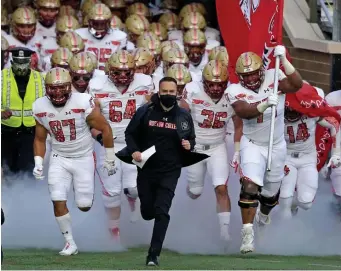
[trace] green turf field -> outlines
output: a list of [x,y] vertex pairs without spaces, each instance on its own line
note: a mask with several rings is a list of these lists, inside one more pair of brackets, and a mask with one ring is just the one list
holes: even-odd
[[[250,254],[246,255],[211,256],[189,255],[183,255],[168,251],[164,251],[160,260],[160,267],[155,269],[202,269],[240,269],[277,269],[326,270],[341,270],[341,256],[323,257],[311,257],[299,256],[289,257],[283,256],[261,255]],[[140,248],[136,249],[132,249],[126,252],[114,253],[81,253],[77,255],[69,257],[60,257],[56,251],[46,250],[4,250],[5,256],[4,262],[2,266],[2,270],[47,269],[75,269],[79,270],[84,269],[109,269],[113,270],[132,269],[146,269],[145,262],[146,248]],[[154,269],[150,267],[147,269]]]

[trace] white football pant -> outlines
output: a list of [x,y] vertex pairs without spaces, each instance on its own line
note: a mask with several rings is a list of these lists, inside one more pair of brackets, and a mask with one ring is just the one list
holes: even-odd
[[210,156],[209,158],[202,161],[191,166],[187,168],[187,172],[188,188],[189,192],[195,196],[199,196],[203,192],[205,177],[207,172],[212,180],[214,188],[220,185],[227,185],[229,174],[229,166],[227,150],[226,142],[221,143],[221,144],[213,146],[213,149],[204,150],[202,145],[198,144],[194,147],[198,153],[204,153]]
[[[96,142],[96,166],[102,187],[102,195],[105,208],[112,208],[117,207],[121,205],[121,194],[123,189],[128,188],[133,188],[136,190],[137,169],[135,165],[128,164],[123,162],[116,157],[115,163],[117,170],[115,174],[111,176],[108,176],[107,171],[103,169],[103,165],[105,158],[105,149],[100,144]],[[116,152],[117,152],[124,148],[125,144],[115,143],[114,147]]]
[[280,198],[293,198],[296,190],[296,194],[297,204],[304,209],[309,209],[311,206],[316,194],[318,186],[317,156],[316,150],[312,152],[307,154],[301,153],[287,153],[286,165],[289,170],[288,174],[285,176],[282,182],[280,194]]
[[92,153],[87,156],[76,158],[66,158],[56,154],[52,150],[51,152],[48,173],[48,185],[50,194],[52,201],[66,201],[70,190],[71,184],[73,181],[73,185],[76,205],[80,208],[91,207],[94,199],[94,178],[95,168],[94,157]]
[[[241,176],[245,177],[249,179],[256,184],[262,188],[261,194],[265,197],[272,197],[278,193],[282,180],[284,176],[284,170],[286,154],[286,143],[284,138],[278,143],[273,145],[271,171],[269,172],[266,171],[268,150],[268,145],[261,146],[255,144],[246,137],[242,136],[240,145],[241,169]],[[267,134],[263,136],[268,136]]]

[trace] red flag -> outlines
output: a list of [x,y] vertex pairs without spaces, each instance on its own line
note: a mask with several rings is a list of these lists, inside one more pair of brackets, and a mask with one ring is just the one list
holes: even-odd
[[286,94],[286,106],[287,106],[302,114],[306,115],[310,117],[334,117],[340,124],[341,120],[341,117],[335,109],[331,106],[329,106],[327,102],[320,96],[318,94],[317,90],[312,86],[306,83],[304,83],[301,89],[295,93],[290,93]]
[[[295,93],[286,94],[286,105],[297,111],[310,117],[333,117],[340,125],[341,117],[336,110],[336,109],[328,105],[324,99],[318,95],[318,93],[314,87],[308,84],[304,83],[303,87],[299,91]],[[332,147],[332,137],[328,129],[317,124],[315,135],[315,141],[317,153],[317,168],[319,172],[328,159],[328,155]]]
[[238,83],[239,81],[235,73],[235,65],[238,57],[245,52],[251,51],[263,57],[265,69],[274,67],[273,51],[275,46],[282,43],[283,6],[284,0],[269,0],[265,1],[257,0],[229,0],[227,5],[227,0],[216,0],[216,6],[220,30],[229,54],[229,70],[231,83]]

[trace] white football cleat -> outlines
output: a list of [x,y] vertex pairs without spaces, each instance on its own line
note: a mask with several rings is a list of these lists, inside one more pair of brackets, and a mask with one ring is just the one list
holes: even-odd
[[59,252],[59,255],[65,256],[69,256],[78,254],[78,249],[75,243],[73,242],[74,243],[67,242],[65,245],[65,246],[62,251]]
[[252,224],[251,226],[245,227],[245,226],[243,227],[241,232],[242,236],[242,244],[240,248],[240,252],[244,254],[246,253],[253,252],[255,248],[254,247],[254,232]]
[[255,217],[257,222],[259,226],[263,226],[268,225],[271,223],[271,220],[269,215],[266,215],[262,214],[260,210],[257,210],[256,217]]

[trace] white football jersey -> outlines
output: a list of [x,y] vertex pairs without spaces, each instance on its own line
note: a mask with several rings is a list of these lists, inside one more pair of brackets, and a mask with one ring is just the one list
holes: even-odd
[[52,140],[52,151],[61,156],[66,157],[80,157],[88,155],[93,152],[93,141],[89,126],[86,121],[86,119],[93,110],[95,106],[93,99],[89,94],[83,93],[72,93],[71,97],[63,108],[55,108],[46,96],[40,98],[35,101],[32,108],[34,117],[40,124],[46,128],[51,136]]
[[110,30],[106,36],[102,39],[97,39],[89,32],[88,28],[82,28],[74,31],[79,34],[82,38],[85,44],[85,51],[89,51],[93,52],[96,56],[98,61],[98,69],[105,70],[105,64],[112,54],[118,50],[126,47],[127,39],[127,34],[122,31],[118,30]]
[[56,38],[56,26],[55,22],[51,27],[48,28],[44,26],[39,22],[37,22],[36,28],[36,32],[37,34],[45,39],[45,38],[52,37]]
[[[230,102],[232,104],[238,101],[244,101],[250,104],[257,104],[266,100],[269,94],[273,91],[274,81],[274,69],[270,69],[265,71],[264,81],[260,87],[258,93],[243,87],[240,83],[228,85],[227,91]],[[258,117],[251,120],[243,119],[243,134],[249,139],[255,142],[264,145],[269,143],[269,135],[271,123],[271,106],[265,110],[265,112]],[[284,131],[284,117],[285,99],[285,95],[279,95],[279,104],[277,105],[276,112],[274,139],[275,143],[283,139]],[[279,81],[286,78],[285,74],[279,69]]]
[[136,111],[139,107],[146,103],[145,95],[147,95],[153,92],[153,83],[151,77],[137,72],[134,76],[134,80],[126,90],[121,93],[114,84],[109,80],[103,81],[101,77],[94,78],[90,81],[89,88],[89,93],[100,102],[101,109],[102,113],[112,127],[114,136],[117,137],[114,142],[125,143],[125,130]]
[[204,90],[203,82],[192,82],[187,84],[184,90],[183,97],[189,106],[194,123],[196,135],[196,142],[199,144],[208,145],[212,145],[224,142],[226,135],[226,124],[231,119],[234,114],[234,111],[225,95],[216,103],[208,96]]
[[52,68],[51,63],[51,59],[52,55],[59,47],[59,46],[56,41],[56,38],[52,37],[47,37],[49,38],[45,38],[42,43],[40,49],[40,58],[39,67],[41,71],[45,71],[46,72],[50,70]]
[[315,142],[315,138],[316,124],[319,118],[310,118],[304,115],[301,119],[295,122],[290,122],[285,119],[285,127],[284,134],[287,145],[287,149],[290,151],[308,153],[316,149]]
[[219,42],[221,41],[220,34],[220,32],[216,29],[210,27],[206,27],[205,33],[207,40],[215,40]]

